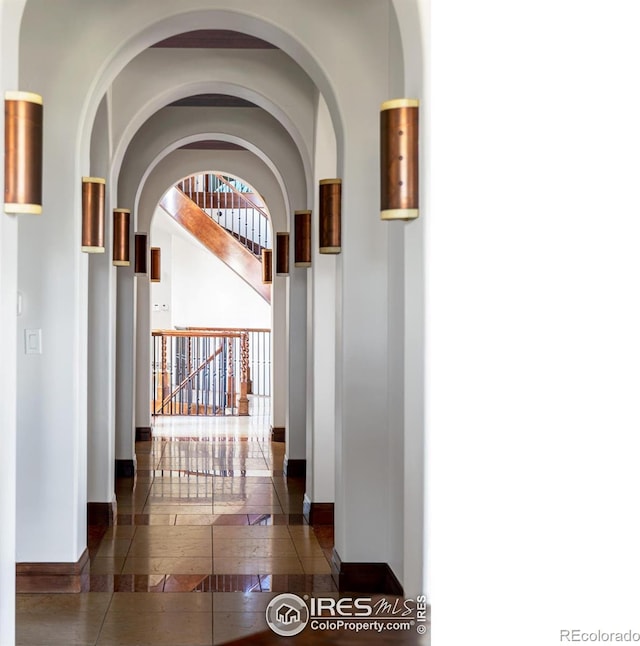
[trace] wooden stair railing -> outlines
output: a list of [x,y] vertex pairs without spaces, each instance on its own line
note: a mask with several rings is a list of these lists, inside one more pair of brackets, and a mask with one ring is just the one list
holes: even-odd
[[[218,173],[207,173],[188,177],[175,186],[180,190],[213,219],[257,256],[261,257],[262,250],[267,248],[266,243],[270,218],[260,197],[253,193],[241,191],[222,175]],[[230,211],[237,210],[239,214],[245,209],[245,236],[241,234],[242,224],[235,230],[232,222],[230,228],[225,216],[224,224],[220,219],[216,220],[213,215],[212,211]],[[253,212],[259,213],[258,224],[258,240],[255,239],[255,220],[253,216]],[[248,223],[248,212],[252,212],[251,228]],[[227,191],[219,191],[220,187],[227,187]],[[264,232],[264,241],[261,233]],[[247,234],[251,231],[251,237]]]
[[[241,346],[242,354],[242,361],[246,363],[246,367],[242,366],[246,371],[246,376],[241,383],[246,382],[247,386],[247,394],[253,394],[253,383],[251,375],[251,360],[249,344],[249,334],[271,334],[271,328],[235,328],[196,326],[178,327],[177,329],[191,331],[224,332],[239,332],[243,334]],[[264,362],[264,356],[261,355],[257,357],[253,356],[253,360],[257,362]],[[259,394],[265,394],[264,392]]]
[[240,191],[229,182],[220,174],[216,174],[217,179],[222,183],[231,189],[231,192],[235,194],[240,200],[244,202],[247,208],[252,208],[258,211],[265,218],[269,219],[268,214],[261,208],[254,203],[254,202],[247,198],[245,194]]
[[[249,370],[249,336],[247,330],[206,330],[200,329],[196,332],[189,330],[152,330],[152,337],[159,337],[161,350],[160,375],[160,390],[162,394],[158,405],[153,407],[154,414],[164,414],[165,409],[168,405],[173,414],[172,400],[212,362],[223,352],[226,343],[227,355],[227,373],[222,408],[237,409],[240,416],[249,416],[248,388]],[[167,366],[167,341],[168,337],[188,338],[188,358],[187,360],[189,373],[172,391],[170,387],[170,378]],[[195,369],[191,369],[191,340],[202,338],[219,338],[220,342],[217,348],[203,361]],[[236,378],[234,366],[235,361],[233,347],[233,343],[228,342],[234,339],[240,339],[240,395],[236,407]],[[196,414],[200,414],[196,403]],[[180,404],[180,414],[182,414],[182,404]]]
[[176,187],[172,187],[165,194],[160,202],[160,206],[174,219],[239,276],[245,280],[267,303],[271,304],[271,286],[262,283],[262,270],[261,261],[250,251],[213,220],[185,194]]

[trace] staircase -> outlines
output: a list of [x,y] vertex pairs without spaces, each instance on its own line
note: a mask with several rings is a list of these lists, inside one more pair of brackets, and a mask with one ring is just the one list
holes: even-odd
[[[216,174],[203,174],[188,178],[172,188],[163,196],[160,205],[170,216],[204,245],[212,253],[249,284],[267,303],[271,304],[271,286],[262,284],[261,250],[270,247],[270,229],[268,217],[258,196],[254,194],[244,194],[231,184],[228,179]],[[219,190],[222,185],[228,190]]]
[[252,192],[250,188],[237,180],[217,173],[204,173],[188,177],[175,185],[210,217],[259,257],[263,249],[271,247],[270,219],[261,196]]

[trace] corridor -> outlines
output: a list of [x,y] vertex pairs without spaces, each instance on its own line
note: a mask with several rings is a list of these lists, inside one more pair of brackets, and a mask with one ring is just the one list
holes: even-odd
[[267,410],[258,398],[253,398],[252,416],[228,418],[157,418],[152,442],[137,442],[137,478],[120,478],[117,483],[118,514],[117,527],[89,527],[90,574],[81,594],[19,594],[17,600],[17,643],[25,646],[144,645],[198,646],[223,643],[266,630],[265,607],[278,592],[315,593],[336,592],[328,562],[333,544],[332,527],[313,529],[304,523],[302,512],[304,480],[283,477],[284,444],[270,442]]

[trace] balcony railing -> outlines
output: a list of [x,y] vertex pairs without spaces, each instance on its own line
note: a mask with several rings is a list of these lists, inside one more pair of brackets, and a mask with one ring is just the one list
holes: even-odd
[[249,415],[249,394],[270,396],[270,329],[187,328],[178,330],[153,330],[152,335],[153,342],[152,389],[152,415],[199,415],[208,416]]
[[[249,346],[248,385],[248,393],[261,396],[271,396],[271,330],[267,328],[243,328],[235,330],[247,333]],[[228,328],[212,327],[188,327],[184,328],[176,328],[195,332],[199,330],[210,332],[223,332]]]

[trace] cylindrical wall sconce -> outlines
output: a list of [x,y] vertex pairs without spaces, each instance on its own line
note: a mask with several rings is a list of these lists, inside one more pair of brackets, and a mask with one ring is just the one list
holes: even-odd
[[262,249],[262,280],[263,284],[272,284],[272,249]]
[[160,282],[161,278],[161,249],[158,247],[151,247],[150,254],[150,282]]
[[310,267],[312,258],[311,229],[311,211],[295,211],[294,215],[295,225],[295,233],[294,265],[297,267]]
[[134,242],[134,273],[139,276],[147,274],[147,233],[135,233]]
[[337,254],[341,252],[341,188],[342,180],[337,178],[320,180],[319,185],[319,252],[322,254]]
[[281,276],[284,275],[288,275],[289,271],[289,233],[283,232],[278,232],[276,235],[276,274]]
[[6,213],[38,215],[42,213],[43,114],[43,101],[40,95],[27,92],[11,91],[5,93],[5,164],[4,187],[4,209]]
[[129,250],[130,238],[130,209],[115,208],[113,212],[113,265],[118,266],[130,266],[130,254]]
[[105,201],[105,179],[94,177],[82,177],[82,242],[81,251],[88,253],[103,253],[105,249],[104,244],[104,233],[105,217],[104,213]]
[[380,125],[381,200],[381,220],[407,220],[417,218],[419,213],[419,158],[418,154],[419,128],[419,102],[415,99],[395,99],[381,104]]

